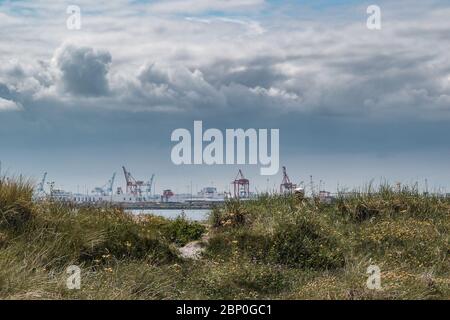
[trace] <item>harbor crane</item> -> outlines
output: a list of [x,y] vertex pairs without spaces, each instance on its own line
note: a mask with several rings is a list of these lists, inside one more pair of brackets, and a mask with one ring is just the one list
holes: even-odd
[[168,189],[163,191],[163,195],[161,197],[161,201],[164,202],[169,202],[169,199],[174,196],[174,194],[172,190]]
[[280,192],[281,194],[288,193],[293,193],[293,192],[297,187],[297,185],[291,182],[291,181],[287,173],[286,167],[284,165],[283,167],[283,177],[282,181],[280,185]]
[[232,183],[234,188],[234,197],[239,199],[240,198],[249,198],[250,196],[249,187],[250,183],[248,179],[245,178],[243,174],[241,169],[239,169],[238,173],[235,179]]
[[44,190],[47,177],[47,172],[45,172],[42,179],[38,185],[36,191],[36,195],[39,196],[45,196],[45,190]]
[[[142,196],[144,192],[145,192],[147,196],[151,196],[153,189],[155,174],[153,174],[148,182],[145,182],[141,180],[136,180],[131,173],[124,167],[126,166],[122,166],[126,182],[126,193],[129,194],[136,196]],[[147,189],[143,190],[145,186],[146,188]]]
[[142,186],[144,186],[144,182],[136,180],[132,175],[125,167],[126,166],[122,166],[126,182],[126,192],[127,194],[131,194],[135,196],[140,196],[142,193]]
[[146,183],[147,188],[146,191],[148,196],[152,196],[153,186],[155,175],[156,174],[152,174],[150,181]]
[[92,192],[103,196],[112,195],[113,193],[113,188],[116,176],[116,173],[114,173],[112,177],[104,186],[100,187],[96,187]]

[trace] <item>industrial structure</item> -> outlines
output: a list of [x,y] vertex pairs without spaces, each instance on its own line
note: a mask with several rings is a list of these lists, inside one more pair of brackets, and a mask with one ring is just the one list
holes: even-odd
[[[155,175],[153,174],[148,182],[144,182],[143,180],[139,180],[135,179],[131,173],[127,170],[125,166],[122,166],[123,171],[126,183],[126,194],[136,197],[140,198],[145,197],[147,198],[152,197],[152,191],[154,180]],[[122,188],[116,193],[118,194],[122,194]]]
[[152,174],[152,175],[149,182],[147,183],[147,187],[146,191],[148,195],[152,196],[154,180],[155,176],[155,174]]
[[41,181],[38,185],[37,190],[36,190],[38,195],[45,195],[45,189],[44,191],[45,185],[45,184],[47,176],[47,172],[45,172]]
[[92,193],[99,195],[106,196],[112,196],[113,194],[113,189],[116,176],[116,173],[114,173],[112,177],[104,186],[95,188]]
[[238,173],[234,181],[232,182],[234,190],[234,197],[239,199],[242,198],[249,198],[250,196],[250,192],[249,187],[250,189],[250,184],[249,180],[245,178],[243,174],[241,169],[239,169]]
[[128,194],[135,195],[133,196],[141,195],[142,191],[142,187],[144,183],[145,182],[136,180],[132,175],[125,167],[126,166],[122,166],[123,172],[125,177],[126,185],[126,193]]
[[[205,187],[195,194],[192,193],[192,181],[191,183],[191,193],[175,193],[173,189],[167,188],[163,189],[160,194],[155,194],[155,174],[152,174],[148,181],[136,179],[126,167],[122,166],[125,182],[124,189],[120,186],[115,187],[117,175],[114,173],[107,183],[100,187],[95,187],[91,192],[79,193],[81,192],[74,193],[55,188],[55,182],[46,182],[47,178],[47,172],[45,172],[35,191],[34,199],[39,200],[49,199],[55,201],[72,203],[78,205],[94,205],[106,203],[110,203],[129,208],[144,208],[161,206],[167,208],[181,206],[211,206],[213,203],[222,202],[230,198],[246,200],[254,198],[258,192],[255,186],[256,193],[250,192],[250,180],[244,176],[242,169],[239,169],[235,178],[231,183],[233,186],[231,190],[219,192],[216,187],[210,186]],[[305,189],[302,184],[298,185],[292,181],[288,174],[285,165],[282,168],[282,179],[279,188],[280,194],[293,194],[300,195],[305,199]],[[318,197],[323,202],[330,202],[335,198],[331,193],[321,189],[322,183],[319,184],[319,193],[315,192],[313,181],[311,176],[311,198]],[[50,192],[44,192],[47,185]]]
[[[250,200],[256,197],[258,190],[254,187],[255,193],[250,192],[250,180],[245,177],[240,168],[235,178],[231,183],[234,187],[220,192],[216,187],[210,186],[203,187],[200,191],[193,194],[191,181],[191,193],[176,193],[169,188],[165,188],[160,194],[155,194],[155,174],[152,174],[148,181],[135,179],[131,172],[122,166],[126,185],[124,189],[119,185],[114,192],[116,177],[116,172],[102,187],[96,187],[90,192],[86,189],[84,193],[72,193],[56,187],[55,181],[47,181],[48,175],[46,171],[34,190],[33,201],[55,201],[67,203],[74,205],[103,205],[107,203],[120,206],[129,209],[207,209],[230,198]],[[294,183],[288,175],[286,167],[282,166],[282,181],[279,187],[279,194],[292,195],[302,201],[313,199],[322,203],[331,203],[336,200],[337,195],[325,190],[325,183],[321,180],[315,187],[313,176],[309,177],[309,188],[306,189],[303,181],[298,184]],[[340,197],[354,196],[357,192],[338,192]],[[428,182],[426,179],[424,195],[428,195]],[[450,194],[436,194],[436,196],[450,197]],[[397,184],[397,192],[401,192],[401,185]],[[274,183],[274,192],[277,192]],[[266,192],[269,193],[269,187]]]
[[287,194],[292,194],[293,192],[297,187],[297,185],[291,182],[291,181],[287,173],[286,168],[285,166],[282,167],[283,171],[283,176],[282,181],[280,185],[280,193],[282,194],[289,193]]
[[167,189],[165,190],[164,190],[162,195],[161,197],[161,201],[164,202],[169,202],[169,199],[174,196],[174,194],[171,189]]

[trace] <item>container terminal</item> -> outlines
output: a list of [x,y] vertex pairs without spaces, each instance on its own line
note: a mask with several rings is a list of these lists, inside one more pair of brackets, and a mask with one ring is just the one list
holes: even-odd
[[[240,168],[237,174],[230,184],[231,185],[230,192],[220,191],[215,187],[209,186],[203,188],[195,194],[191,193],[183,193],[177,194],[170,189],[163,190],[161,194],[155,194],[155,174],[152,175],[148,181],[136,179],[126,167],[122,166],[121,170],[125,179],[125,186],[116,186],[116,173],[102,186],[96,187],[89,193],[75,193],[55,188],[55,182],[51,182],[47,181],[48,174],[45,172],[35,191],[34,198],[37,201],[49,200],[83,206],[83,205],[98,206],[109,204],[119,206],[128,209],[209,209],[215,205],[219,205],[229,199],[249,200],[258,196],[258,194],[250,191],[250,180],[244,176],[243,172]],[[292,182],[288,175],[285,167],[283,167],[281,183],[279,190],[280,194],[299,193],[304,194],[305,190],[302,184],[298,185]],[[333,197],[331,193],[323,190],[316,193],[321,200],[328,202],[332,201]]]

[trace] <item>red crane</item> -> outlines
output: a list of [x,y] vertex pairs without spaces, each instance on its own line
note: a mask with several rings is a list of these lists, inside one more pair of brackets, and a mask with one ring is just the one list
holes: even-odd
[[234,187],[234,197],[237,198],[248,198],[250,197],[249,186],[249,180],[245,178],[240,168],[239,171],[235,179],[232,183]]
[[126,182],[126,190],[127,194],[131,194],[136,196],[141,195],[142,191],[142,187],[145,183],[142,181],[137,181],[127,169],[123,166],[122,168],[123,170]]
[[283,166],[283,177],[282,181],[280,185],[280,193],[292,193],[297,186],[297,185],[292,183],[287,173],[286,168],[287,167]]
[[172,190],[168,189],[163,191],[163,195],[161,196],[162,200],[163,201],[168,202],[171,197],[174,196],[174,192],[173,194]]

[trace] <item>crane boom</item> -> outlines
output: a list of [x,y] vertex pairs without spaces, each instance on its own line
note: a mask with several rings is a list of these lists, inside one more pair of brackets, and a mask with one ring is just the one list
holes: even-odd
[[38,193],[44,193],[44,189],[45,183],[47,176],[47,172],[45,172],[41,181],[38,186],[38,190],[37,188]]
[[111,179],[110,179],[107,191],[112,194],[113,193],[113,189],[116,176],[116,172],[114,172],[114,173]]
[[143,181],[137,181],[125,167],[126,166],[122,166],[125,177],[127,189],[126,189],[128,194],[138,195],[139,194],[140,195],[142,191],[141,190],[141,186],[145,185]]
[[146,190],[148,195],[151,196],[152,194],[153,184],[155,176],[155,174],[152,174],[150,181],[147,184],[147,190]]
[[132,184],[131,172],[130,174],[125,167],[126,166],[122,166],[122,167],[124,174],[127,185],[128,186]]
[[287,173],[287,170],[285,166],[283,166],[283,177],[282,181],[280,185],[280,192],[281,194],[286,193],[292,193],[297,186],[296,184],[292,183]]

